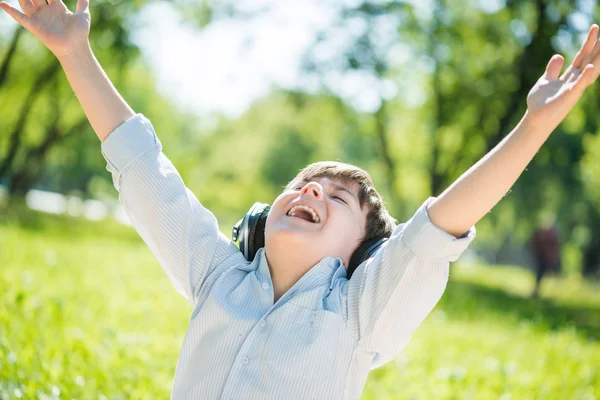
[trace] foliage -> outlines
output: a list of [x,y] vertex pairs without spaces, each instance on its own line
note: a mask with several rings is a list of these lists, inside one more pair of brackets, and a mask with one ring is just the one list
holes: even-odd
[[[577,1],[539,1],[509,2],[492,10],[485,2],[457,1],[408,2],[397,0],[359,1],[344,4],[334,25],[320,33],[306,56],[305,72],[321,78],[323,91],[333,92],[351,104],[374,95],[378,102],[374,114],[377,118],[385,105],[394,107],[394,113],[386,112],[390,124],[378,134],[388,138],[388,147],[378,150],[378,159],[388,168],[387,180],[396,180],[389,187],[401,187],[394,202],[405,203],[407,193],[414,193],[415,187],[402,182],[404,171],[417,163],[421,181],[427,182],[430,189],[420,192],[420,197],[439,194],[495,146],[515,125],[524,112],[526,95],[543,71],[551,56],[559,51],[569,59],[580,45],[581,36],[593,21],[597,6]],[[565,242],[583,249],[584,270],[597,268],[600,263],[600,231],[597,227],[599,203],[588,197],[589,179],[582,182],[578,166],[586,151],[581,138],[586,134],[596,135],[599,126],[596,110],[598,88],[594,87],[542,148],[507,196],[484,218],[491,223],[481,225],[479,242],[496,254],[510,254],[525,244],[533,231],[548,214],[555,214]],[[413,109],[419,119],[408,133],[402,128],[404,122],[397,109]],[[350,97],[340,87],[359,76],[364,78],[364,90]],[[401,135],[412,136],[409,140],[419,155],[406,158],[397,144]],[[584,242],[569,236],[573,229],[589,230],[589,238]],[[412,207],[396,205],[397,214],[407,217]],[[415,97],[424,94],[424,101],[415,101]]]
[[[197,197],[221,218],[237,221],[254,201],[272,202],[286,182],[307,163],[327,159],[354,163],[370,172],[390,211],[399,220],[407,220],[427,196],[438,195],[493,147],[510,131],[524,110],[527,92],[554,52],[561,52],[570,60],[580,42],[580,37],[599,10],[589,2],[569,0],[509,1],[494,8],[477,1],[460,0],[455,2],[359,1],[336,4],[336,22],[317,35],[305,58],[303,78],[322,83],[317,91],[300,86],[295,90],[275,89],[235,121],[218,115],[199,117],[183,113],[158,93],[154,78],[130,38],[132,28],[126,19],[152,1],[93,2],[92,46],[105,70],[132,108],[150,118],[167,154]],[[10,53],[11,37],[0,38],[0,57],[11,60],[4,76],[0,76],[0,168],[10,156],[13,137],[21,138],[9,171],[0,177],[2,183],[19,178],[23,190],[33,187],[97,198],[117,197],[97,141],[61,70],[48,72],[51,79],[42,79],[53,64],[49,53],[28,33],[17,37],[15,54]],[[568,118],[547,141],[506,197],[478,224],[478,248],[496,256],[489,259],[505,260],[525,245],[541,220],[554,213],[566,248],[571,250],[572,271],[594,273],[600,265],[600,200],[596,175],[598,89],[593,86]],[[247,21],[269,13],[268,1],[257,7],[241,2],[205,0],[198,2],[179,0],[170,3],[200,29],[227,17]],[[52,131],[56,126],[59,139],[37,156],[32,156]],[[363,88],[348,96],[350,84],[363,81]]]

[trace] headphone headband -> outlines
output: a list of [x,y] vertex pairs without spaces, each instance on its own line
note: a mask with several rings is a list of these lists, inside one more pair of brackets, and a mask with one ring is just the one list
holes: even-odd
[[[235,243],[239,240],[239,247],[245,258],[249,261],[253,261],[257,251],[265,245],[265,230],[266,222],[271,206],[265,203],[255,202],[245,216],[236,223],[232,230],[232,239]],[[349,279],[358,266],[368,259],[374,256],[376,253],[389,238],[383,237],[376,237],[368,240],[361,244],[353,253],[350,260],[347,271],[347,278]]]

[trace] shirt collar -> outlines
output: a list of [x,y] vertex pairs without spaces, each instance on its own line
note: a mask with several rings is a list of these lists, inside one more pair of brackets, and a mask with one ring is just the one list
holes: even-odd
[[[301,292],[322,286],[329,285],[330,290],[333,286],[335,281],[340,278],[347,276],[347,272],[340,257],[327,256],[322,259],[301,277],[299,281],[291,288],[286,292],[286,296],[291,296],[295,292]],[[272,288],[273,284],[265,254],[264,247],[258,250],[254,260],[258,262],[257,276],[260,281],[268,283]]]

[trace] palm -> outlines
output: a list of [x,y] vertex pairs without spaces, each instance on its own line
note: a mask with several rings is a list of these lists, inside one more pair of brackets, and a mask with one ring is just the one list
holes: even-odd
[[90,32],[91,20],[88,8],[88,1],[78,0],[76,13],[71,12],[61,0],[51,0],[46,4],[45,0],[35,0],[36,7],[28,0],[20,0],[25,15],[3,2],[3,9],[36,37],[57,56],[65,55],[72,51],[80,44],[86,42]]
[[561,56],[555,55],[549,62],[545,72],[538,80],[529,93],[527,99],[528,113],[533,118],[548,124],[558,125],[562,121],[577,102],[586,88],[594,82],[600,72],[600,47],[597,42],[598,26],[594,24],[590,29],[587,40],[583,45],[572,63],[561,76],[560,74],[565,60]]
[[[531,114],[538,114],[541,112],[544,114],[551,114],[557,116],[557,112],[566,116],[569,107],[568,100],[571,100],[568,95],[573,89],[575,85],[574,81],[566,82],[568,81],[559,79],[549,80],[543,75],[534,86],[529,93],[527,100],[528,109]],[[581,73],[575,72],[576,76],[578,77]],[[565,110],[564,113],[560,111]]]
[[33,22],[31,32],[43,42],[48,48],[66,51],[79,42],[87,39],[90,28],[90,21],[89,14],[79,13],[73,13],[69,11],[62,1],[47,5],[31,16]]

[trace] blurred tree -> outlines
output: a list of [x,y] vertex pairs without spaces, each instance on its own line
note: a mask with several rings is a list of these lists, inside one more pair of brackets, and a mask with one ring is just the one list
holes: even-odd
[[[138,49],[130,43],[126,17],[150,1],[137,1],[115,4],[106,1],[92,4],[93,22],[91,40],[99,60],[136,111],[149,114],[169,157],[173,159],[187,184],[208,207],[234,221],[254,201],[271,202],[285,184],[307,163],[332,158],[357,164],[382,181],[391,212],[399,219],[408,218],[424,195],[437,195],[499,142],[512,129],[525,110],[527,93],[554,52],[572,56],[581,42],[581,35],[598,15],[597,4],[578,0],[546,0],[508,1],[494,8],[480,0],[414,2],[391,0],[336,3],[336,21],[316,37],[305,58],[304,72],[320,82],[320,92],[276,90],[235,121],[214,115],[215,127],[200,125],[194,116],[183,114],[155,92],[154,79],[138,58]],[[110,181],[95,138],[59,68],[30,36],[18,29],[7,42],[0,41],[0,129],[8,134],[0,135],[0,178],[11,181],[11,192],[22,194],[35,183],[65,192],[76,188],[82,192],[110,190]],[[543,212],[555,212],[562,236],[582,251],[583,272],[595,274],[600,264],[600,197],[595,194],[600,184],[594,163],[598,158],[597,84],[568,118],[548,140],[505,199],[479,224],[479,243],[495,252],[509,254],[527,241]],[[269,12],[270,2],[199,1],[177,0],[171,2],[187,20],[195,21],[201,29],[222,18],[249,19]]]
[[[50,64],[35,80],[20,111],[18,120],[9,137],[8,149],[0,162],[0,179],[6,175],[12,175],[13,165],[18,153],[24,146],[24,136],[23,132],[31,111],[32,111],[35,100],[40,96],[42,90],[57,74],[59,70],[60,64],[57,60],[52,60]],[[11,196],[15,194],[15,188],[23,186],[18,183],[11,183],[9,186]]]
[[[394,45],[398,43],[397,26],[402,19],[413,18],[411,6],[402,1],[376,2],[365,1],[348,7],[342,7],[334,24],[326,31],[320,32],[316,37],[316,41],[305,56],[303,66],[306,72],[317,76],[326,93],[336,94],[335,86],[344,85],[344,74],[355,82],[362,81],[362,85],[367,86],[374,100],[373,123],[370,127],[375,137],[380,160],[385,167],[386,177],[385,183],[390,202],[390,211],[397,216],[403,214],[399,174],[399,168],[390,145],[391,126],[390,121],[389,93],[393,71],[390,71],[390,56]],[[357,93],[358,98],[365,93]]]
[[[579,1],[507,1],[505,6],[488,12],[471,1],[433,1],[430,6],[393,0],[375,2],[360,1],[342,9],[335,26],[320,34],[307,55],[306,73],[320,75],[324,89],[341,96],[328,80],[334,70],[340,76],[356,76],[357,70],[373,77],[372,82],[383,85],[386,78],[393,81],[400,93],[407,93],[407,83],[426,89],[427,96],[419,111],[424,129],[415,130],[414,135],[419,135],[424,130],[429,132],[429,156],[428,170],[430,194],[437,195],[500,141],[516,124],[525,111],[527,93],[542,73],[550,57],[558,52],[567,56],[567,63],[581,43],[581,34],[587,32],[589,25],[581,23],[582,17],[594,13],[589,4]],[[521,247],[535,227],[538,217],[546,210],[553,210],[559,214],[559,224],[565,233],[582,224],[588,225],[591,238],[586,242],[585,257],[586,271],[593,265],[600,265],[600,229],[589,226],[589,221],[595,221],[600,202],[585,207],[586,222],[570,208],[575,200],[583,205],[590,203],[582,189],[578,165],[585,152],[581,132],[597,132],[596,107],[588,107],[585,124],[574,127],[572,121],[579,118],[577,110],[550,138],[511,191],[511,196],[500,203],[488,217],[494,230],[495,251],[512,250],[516,244]],[[385,130],[379,126],[381,142],[380,153],[388,169],[388,180],[395,181],[407,163],[392,156],[399,150],[389,143],[390,133],[401,130],[403,121],[396,119]],[[380,105],[372,115],[380,121],[385,121],[386,107],[391,104],[412,107],[405,97],[387,98],[380,92]],[[585,108],[598,90],[594,89],[581,106]],[[391,35],[386,25],[397,26],[397,31]],[[398,57],[400,48],[409,55]],[[325,47],[331,52],[325,58]]]
[[[49,154],[55,149],[67,150],[71,137],[88,135],[87,139],[79,141],[77,145],[94,146],[97,152],[98,141],[88,140],[94,137],[80,106],[74,102],[75,98],[61,70],[58,60],[19,25],[15,30],[4,56],[0,62],[0,87],[6,107],[2,107],[0,128],[10,134],[0,136],[0,180],[7,180],[10,197],[22,196],[35,184],[53,183],[52,189],[78,189],[85,193],[90,179],[101,171],[97,167],[94,172],[82,166],[89,161],[82,158],[68,157],[72,168],[66,169],[47,164]],[[129,40],[130,31],[125,19],[148,1],[133,1],[116,6],[109,2],[101,2],[90,5],[93,21],[90,42],[103,67],[111,75],[116,86],[122,91],[126,91],[129,82],[124,81],[127,74],[137,60],[139,51]],[[76,0],[64,2],[74,11]],[[80,148],[70,150],[74,154],[80,155],[84,152]],[[47,175],[50,170],[56,175],[50,179]],[[62,177],[62,182],[56,182],[56,176]],[[17,100],[24,97],[24,101]]]
[[308,164],[315,149],[315,144],[308,141],[306,136],[301,133],[294,127],[283,127],[277,135],[281,138],[276,141],[272,141],[270,148],[266,156],[262,161],[261,175],[275,186],[285,186],[298,171],[298,166],[304,165]]
[[[494,7],[482,1],[462,0],[420,3],[397,0],[365,1],[339,4],[335,23],[317,35],[305,58],[304,69],[307,74],[318,78],[324,96],[337,106],[327,117],[343,120],[342,129],[354,134],[339,143],[357,151],[350,158],[362,154],[354,142],[377,144],[377,160],[363,156],[364,163],[383,166],[392,210],[397,216],[406,217],[414,207],[407,203],[424,194],[438,195],[461,174],[495,146],[515,125],[525,110],[528,91],[543,72],[547,62],[554,53],[561,52],[569,60],[581,43],[581,35],[590,26],[580,22],[587,17],[589,23],[596,7],[588,2],[572,0],[551,0],[507,1]],[[507,197],[490,214],[482,225],[489,238],[488,243],[494,251],[507,253],[526,243],[540,216],[547,211],[556,212],[563,235],[584,226],[590,234],[571,239],[579,246],[584,246],[586,270],[599,263],[600,229],[595,228],[600,202],[592,199],[583,185],[591,185],[592,179],[582,182],[579,164],[586,152],[582,132],[597,132],[596,103],[592,99],[598,91],[594,89],[563,125],[552,135]],[[237,17],[245,19],[268,11],[270,2],[263,2],[253,10],[249,6],[228,1],[218,2],[205,1],[198,5],[199,25],[206,26],[206,14],[213,19]],[[291,114],[280,114],[281,123],[307,115],[304,109],[315,98],[294,93],[295,100],[302,99]],[[286,153],[299,137],[310,135],[306,130],[293,128],[276,147],[278,153]],[[285,178],[272,176],[274,169],[263,166],[277,164],[276,156],[262,152],[270,160],[263,164],[262,179],[284,182]],[[419,196],[411,195],[422,187],[417,180],[428,179],[427,191]],[[363,89],[348,95],[351,86],[361,81]],[[346,112],[349,104],[367,113]],[[315,149],[313,156],[324,154]],[[352,125],[348,120],[363,121]],[[363,123],[370,116],[372,123]],[[301,162],[300,158],[287,166]]]

